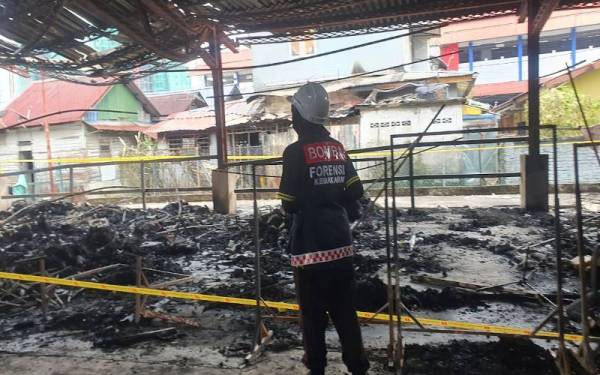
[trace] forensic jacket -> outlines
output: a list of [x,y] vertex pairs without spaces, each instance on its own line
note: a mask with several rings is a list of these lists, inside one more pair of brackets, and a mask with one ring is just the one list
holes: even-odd
[[289,145],[285,150],[283,156],[283,172],[278,196],[282,201],[284,210],[295,215],[290,235],[291,264],[295,267],[307,267],[332,265],[353,255],[351,232],[348,214],[345,208],[360,199],[364,193],[362,184],[353,165],[341,143],[329,136],[328,132],[323,127],[322,130],[300,137],[299,141]]

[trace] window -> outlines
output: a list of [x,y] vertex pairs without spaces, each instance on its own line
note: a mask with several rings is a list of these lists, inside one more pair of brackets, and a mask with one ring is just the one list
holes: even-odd
[[262,142],[261,141],[259,135],[259,133],[251,133],[249,134],[250,146],[260,146]]
[[540,38],[540,54],[545,54],[549,53],[566,51],[570,51],[571,47],[570,36],[569,34],[560,34],[562,35],[546,36],[542,35]]
[[310,39],[311,40],[293,41],[291,42],[290,46],[291,56],[298,56],[311,55],[315,54],[316,50],[316,40]]
[[110,157],[112,156],[110,139],[100,139],[99,144],[99,156],[102,157]]
[[18,141],[18,146],[20,147],[27,146],[31,146],[32,142],[30,141]]
[[164,73],[158,73],[151,76],[152,78],[152,92],[167,91],[168,89],[168,82],[167,73],[162,72]]
[[577,31],[576,39],[577,49],[582,49],[595,48],[600,47],[600,30],[581,31]]
[[198,149],[198,154],[201,155],[209,155],[210,153],[210,141],[208,136],[204,135],[198,137],[197,143]]
[[167,73],[168,85],[168,89],[171,91],[178,91],[187,90],[191,89],[191,83],[190,78],[187,72],[174,72],[172,73]]
[[147,92],[152,92],[152,75],[151,75],[141,78],[138,82],[139,86],[142,91],[146,93]]
[[98,113],[100,112],[94,111],[90,111],[86,112],[84,119],[87,121],[91,122],[99,120],[98,119]]

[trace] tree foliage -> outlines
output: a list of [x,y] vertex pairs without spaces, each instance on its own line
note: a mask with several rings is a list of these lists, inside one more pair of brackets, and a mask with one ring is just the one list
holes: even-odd
[[[558,128],[577,128],[585,126],[573,89],[570,85],[564,85],[559,87],[543,90],[540,92],[540,120],[541,124],[550,124],[557,125]],[[600,100],[594,99],[580,93],[579,95],[587,120],[590,125],[600,124]],[[577,136],[581,135],[581,131],[575,131],[559,130],[559,134],[563,136]]]

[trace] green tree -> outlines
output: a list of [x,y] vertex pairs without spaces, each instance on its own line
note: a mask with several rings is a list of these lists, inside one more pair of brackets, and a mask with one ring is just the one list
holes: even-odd
[[[560,128],[579,128],[584,126],[584,122],[573,90],[570,85],[565,85],[554,88],[542,90],[540,94],[540,120],[541,124],[551,124],[556,125],[559,129],[559,136],[581,136],[581,131],[560,130]],[[600,100],[594,99],[580,93],[579,95],[586,117],[590,125],[600,124]],[[550,132],[545,132],[545,136],[550,136]]]

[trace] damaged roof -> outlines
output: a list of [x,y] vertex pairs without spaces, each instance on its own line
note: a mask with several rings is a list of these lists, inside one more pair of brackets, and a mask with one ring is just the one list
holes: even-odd
[[[236,50],[236,44],[232,38],[247,36],[239,39],[247,44],[345,36],[408,28],[511,14],[517,14],[523,0],[331,0],[271,0],[251,1],[223,0],[216,2],[189,0],[122,0],[106,1],[84,0],[73,1],[55,0],[0,0],[0,64],[32,67],[45,70],[50,74],[107,77],[122,73],[139,74],[142,67],[157,68],[166,66],[172,62],[185,63],[200,56],[206,61],[212,61],[207,45],[216,36],[228,49]],[[559,0],[557,9],[598,6],[598,2],[586,2],[574,0]],[[115,42],[116,46],[106,50],[95,50],[89,43],[100,38],[106,38]]]
[[197,92],[191,93],[187,92],[185,93],[172,93],[160,95],[156,95],[148,96],[148,100],[153,104],[161,116],[167,116],[171,114],[186,111],[203,107],[208,105],[201,93]]
[[[291,114],[289,110],[286,112],[271,112],[266,103],[266,97],[259,97],[251,100],[238,100],[225,102],[226,123],[228,127],[259,122],[283,120],[289,122],[291,119]],[[157,134],[169,132],[182,131],[200,131],[215,127],[215,115],[214,108],[208,107],[204,107],[196,109],[177,113],[170,115],[168,119],[150,127],[149,132]]]

